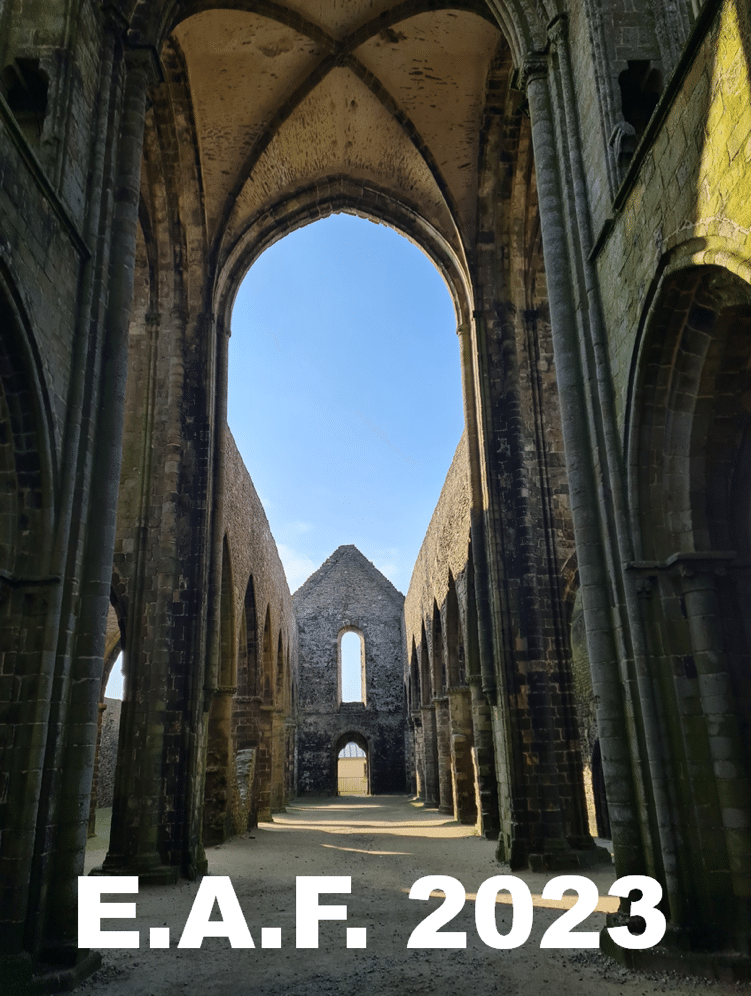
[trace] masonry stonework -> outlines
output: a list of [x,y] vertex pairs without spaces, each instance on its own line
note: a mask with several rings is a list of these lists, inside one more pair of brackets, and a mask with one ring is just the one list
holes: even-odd
[[[751,696],[750,369],[751,303],[751,14],[746,0],[487,0],[223,5],[206,0],[0,0],[0,979],[13,996],[72,986],[98,963],[98,954],[77,949],[77,888],[95,796],[104,683],[121,649],[126,673],[106,871],[159,885],[206,869],[205,843],[269,818],[299,790],[333,791],[311,771],[332,772],[336,744],[324,744],[315,714],[324,703],[345,737],[377,710],[380,731],[356,734],[377,753],[370,790],[413,786],[424,800],[498,838],[498,859],[514,867],[580,867],[594,857],[583,776],[590,766],[597,824],[611,832],[617,874],[650,874],[660,882],[669,930],[656,950],[608,952],[635,967],[661,966],[719,976],[751,976]],[[443,275],[456,307],[466,430],[419,557],[401,620],[401,598],[349,547],[336,551],[299,627],[264,514],[226,427],[228,341],[237,286],[264,249],[293,229],[342,210],[390,225],[420,245]],[[334,682],[303,704],[302,666],[333,679],[340,628],[355,627],[389,677],[368,687],[364,705],[340,707]],[[310,719],[319,763],[307,766],[302,726]],[[629,900],[612,922],[629,922]]]
[[[298,705],[298,789],[299,793],[337,795],[337,756],[350,740],[366,750],[370,794],[399,793],[406,791],[404,744],[405,709],[404,704],[402,615],[404,598],[394,587],[353,545],[340,547],[293,595],[299,633],[299,657],[300,695]],[[341,636],[350,630],[360,635],[364,649],[364,693],[362,702],[341,700]]]

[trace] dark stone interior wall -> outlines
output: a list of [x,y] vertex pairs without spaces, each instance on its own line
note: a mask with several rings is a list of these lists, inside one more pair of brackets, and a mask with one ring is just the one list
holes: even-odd
[[[468,382],[479,391],[467,404],[481,447],[468,524],[459,514],[460,562],[433,576],[427,556],[418,567],[419,592],[407,615],[408,648],[390,636],[388,661],[407,661],[414,781],[427,800],[448,808],[447,763],[456,777],[455,813],[467,804],[469,725],[483,822],[495,810],[505,834],[499,856],[518,861],[558,819],[568,840],[576,837],[578,760],[568,670],[573,518],[584,619],[619,873],[651,873],[664,887],[674,962],[718,972],[749,964],[749,743],[746,525],[748,313],[751,255],[748,187],[751,37],[748,4],[732,0],[670,3],[583,0],[547,24],[540,4],[518,3],[488,80],[476,231],[462,247],[467,288]],[[212,703],[231,698],[237,769],[262,781],[256,808],[270,812],[294,786],[294,647],[286,603],[267,594],[225,530],[223,381],[228,329],[217,312],[188,74],[177,47],[148,32],[168,5],[142,2],[135,35],[127,23],[136,4],[0,0],[0,455],[2,536],[0,575],[0,979],[24,993],[33,965],[76,966],[76,879],[82,868],[110,594],[125,632],[132,682],[132,704],[123,710],[121,801],[110,868],[147,870],[158,881],[202,871],[203,774]],[[399,747],[403,688],[401,674],[374,685],[359,711],[325,695],[339,732]],[[361,210],[362,177],[321,178],[298,217],[256,219],[269,241],[292,224],[338,209]],[[432,221],[370,194],[366,210],[424,240]],[[653,62],[665,85],[651,119],[633,112],[643,64]],[[310,673],[335,673],[338,629],[310,654]],[[379,612],[399,600],[360,562],[353,587],[370,577]],[[357,626],[376,647],[365,613],[342,598],[341,624]],[[323,712],[299,695],[301,721],[320,739]],[[320,769],[330,765],[337,744],[317,743]],[[451,643],[453,583],[462,636]],[[374,733],[358,732],[365,713],[377,711]],[[236,691],[222,646],[237,654]],[[118,475],[124,451],[119,527],[115,536]],[[493,783],[501,801],[488,805],[482,794]]]

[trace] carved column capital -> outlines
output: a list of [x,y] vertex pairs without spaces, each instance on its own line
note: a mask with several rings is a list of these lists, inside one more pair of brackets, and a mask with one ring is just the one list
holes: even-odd
[[726,575],[728,566],[738,557],[735,551],[691,551],[675,553],[665,561],[665,567],[670,573],[688,581],[690,579],[704,579],[706,583],[713,582],[714,577]]
[[147,91],[164,81],[164,74],[158,52],[152,45],[127,45],[125,52],[125,58],[129,75],[139,73],[145,78],[145,84]]
[[520,68],[518,79],[518,89],[526,93],[530,82],[536,79],[543,79],[547,77],[548,71],[548,58],[546,53],[542,52],[532,52],[528,54]]
[[568,38],[569,21],[567,13],[562,13],[553,19],[548,26],[547,32],[549,41],[556,46],[566,42]]

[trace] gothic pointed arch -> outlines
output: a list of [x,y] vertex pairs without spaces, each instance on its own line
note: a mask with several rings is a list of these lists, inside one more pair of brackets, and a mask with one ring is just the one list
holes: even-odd
[[0,906],[4,911],[4,943],[23,951],[23,921],[14,911],[25,908],[33,877],[38,878],[42,865],[33,859],[42,842],[36,839],[35,826],[45,824],[45,792],[39,809],[41,787],[51,776],[50,761],[58,747],[60,732],[53,726],[48,730],[52,702],[58,712],[66,706],[53,682],[56,646],[44,629],[50,603],[60,594],[61,576],[66,563],[55,563],[51,555],[56,545],[53,530],[53,462],[48,442],[43,385],[24,311],[4,268],[0,264],[0,649],[0,726],[4,731],[0,748],[1,791],[0,822],[0,865],[6,868],[13,864],[19,877],[16,883],[6,874],[0,884]]
[[447,678],[449,687],[463,686],[466,682],[464,642],[462,638],[461,622],[459,610],[459,605],[453,573],[449,569],[448,586],[446,601],[446,643],[447,665]]
[[[747,566],[751,558],[751,476],[748,469],[751,452],[751,285],[721,265],[683,266],[678,252],[663,276],[647,314],[634,377],[629,445],[633,519],[638,558],[630,567],[649,627],[657,635],[645,665],[663,703],[660,723],[684,731],[672,750],[670,771],[680,788],[672,815],[697,863],[726,871],[736,882],[749,878],[736,856],[751,845],[747,828],[751,820],[750,754],[751,750],[751,626],[751,588]],[[728,936],[743,915],[737,906],[708,895],[693,919],[704,922],[708,937]],[[689,735],[693,715],[702,713],[713,721]],[[726,807],[731,794],[735,813],[745,816],[728,820]],[[711,857],[707,835],[710,824],[716,828]],[[705,816],[695,819],[699,797]],[[725,766],[721,778],[716,764],[721,755]],[[673,907],[670,914],[680,923],[681,912]]]
[[242,622],[240,634],[240,646],[238,660],[238,695],[249,696],[257,693],[258,685],[258,639],[254,580],[252,573],[248,580],[243,601]]

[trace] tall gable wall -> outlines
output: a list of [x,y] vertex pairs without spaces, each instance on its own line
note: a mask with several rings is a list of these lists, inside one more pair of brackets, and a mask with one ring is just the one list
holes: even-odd
[[[336,792],[336,757],[346,734],[356,734],[367,742],[371,793],[404,791],[406,787],[404,759],[404,712],[402,618],[403,597],[353,545],[340,547],[293,596],[298,623],[300,692],[298,719],[298,792],[330,795]],[[366,678],[365,702],[339,702],[339,634],[348,628],[358,631],[364,639]]]

